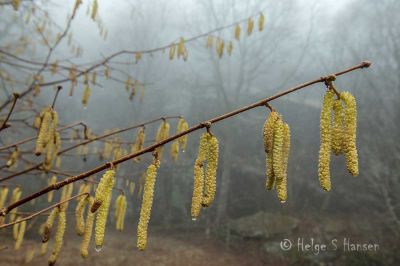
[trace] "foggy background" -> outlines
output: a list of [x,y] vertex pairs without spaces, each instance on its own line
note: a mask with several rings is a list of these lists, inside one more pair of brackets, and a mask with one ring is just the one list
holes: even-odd
[[[79,255],[79,238],[75,236],[73,215],[69,216],[66,245],[60,255],[59,264],[85,263],[89,265],[124,265],[135,262],[140,265],[395,265],[399,263],[398,253],[400,226],[399,142],[400,40],[400,2],[393,0],[306,1],[302,0],[267,1],[164,1],[99,1],[99,15],[108,32],[107,40],[103,40],[95,23],[85,13],[90,2],[84,1],[71,25],[72,42],[82,48],[83,54],[78,58],[70,54],[65,39],[53,56],[68,65],[74,63],[83,68],[121,50],[145,50],[168,45],[181,37],[189,38],[262,12],[266,18],[264,31],[258,32],[256,25],[252,36],[246,36],[246,23],[242,23],[242,35],[239,42],[235,41],[232,55],[219,59],[214,49],[206,49],[206,37],[186,44],[189,56],[187,61],[168,59],[168,51],[142,55],[141,61],[134,65],[134,55],[119,56],[108,64],[112,76],[124,80],[126,72],[145,85],[143,102],[139,100],[140,91],[131,102],[123,84],[98,75],[97,86],[91,86],[92,92],[87,109],[82,106],[81,101],[84,86],[80,79],[72,97],[68,96],[70,83],[64,83],[56,105],[61,125],[83,120],[98,135],[106,129],[121,128],[164,116],[181,115],[192,125],[262,99],[295,85],[332,73],[369,59],[373,66],[338,77],[335,84],[339,91],[348,90],[356,97],[358,114],[357,141],[360,174],[356,178],[347,173],[344,158],[332,156],[331,167],[332,191],[324,192],[318,182],[319,117],[325,86],[319,83],[271,102],[291,127],[291,149],[288,167],[288,201],[280,204],[275,191],[265,190],[265,157],[262,139],[262,127],[269,112],[267,108],[257,108],[213,125],[212,130],[220,141],[217,196],[212,206],[203,210],[197,222],[190,219],[190,209],[193,186],[193,167],[201,131],[189,135],[187,152],[180,154],[178,162],[171,161],[168,144],[157,177],[155,196],[149,229],[149,244],[145,252],[136,251],[136,229],[141,201],[136,194],[128,197],[128,212],[125,232],[114,231],[114,225],[109,219],[104,249],[97,254],[92,248],[90,257],[84,262]],[[0,45],[12,44],[21,36],[37,35],[22,23],[10,6],[1,6],[0,11]],[[279,247],[282,240],[289,239],[295,245],[299,237],[308,242],[330,243],[332,239],[339,239],[339,250],[323,252],[317,255],[297,250],[296,245],[288,252]],[[72,13],[73,1],[38,1],[55,23],[64,28],[67,15]],[[107,161],[90,154],[86,161],[77,156],[65,156],[62,169],[72,173],[82,172]],[[139,164],[125,162],[118,170],[118,174],[139,183],[140,177],[151,161],[151,155],[147,153]],[[12,179],[12,183],[23,183],[23,196],[46,186],[47,181],[38,175],[28,174]],[[357,243],[379,244],[379,251],[345,252],[340,244],[346,237]],[[1,133],[2,144],[8,144],[36,134],[34,129],[16,133],[12,128]],[[42,88],[41,94],[34,99],[34,106],[47,106],[54,96],[53,86]],[[47,50],[37,45],[35,54],[20,55],[42,62]],[[234,28],[228,28],[214,34],[226,40],[233,40]],[[2,101],[13,91],[23,91],[26,87],[4,87],[0,97]],[[0,265],[13,265],[21,262],[16,257],[5,261],[5,251],[0,253]],[[27,231],[26,239],[33,242],[41,242],[36,229]],[[146,139],[154,139],[157,124],[146,127]],[[124,141],[134,141],[135,130],[118,135]],[[37,257],[32,263],[46,263],[46,257]],[[175,130],[177,120],[171,120],[171,135]],[[46,82],[62,77],[45,75]],[[31,211],[29,202],[18,210]],[[47,206],[43,200],[34,207]],[[116,186],[125,187],[122,178]],[[103,147],[101,142],[88,145]],[[13,75],[24,75],[14,70]]]

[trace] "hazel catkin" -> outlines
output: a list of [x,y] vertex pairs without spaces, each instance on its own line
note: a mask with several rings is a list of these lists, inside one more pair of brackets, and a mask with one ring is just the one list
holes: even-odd
[[[92,235],[94,218],[95,214],[90,211],[88,211],[87,214],[85,226],[85,228],[82,241],[80,248],[80,253],[83,258],[84,258],[88,257],[89,251],[88,253],[88,248],[90,243],[91,237]],[[92,197],[91,196],[88,200],[89,205],[92,205],[94,201],[94,198]]]
[[76,230],[77,234],[81,236],[82,235],[84,234],[85,226],[84,214],[85,208],[87,202],[86,197],[88,196],[83,196],[85,197],[81,197],[78,202],[75,210]]
[[23,241],[26,227],[26,221],[22,221],[19,226],[17,237],[14,247],[14,250],[18,250],[21,246]]
[[139,221],[137,229],[137,248],[140,250],[145,250],[147,243],[147,237],[148,225],[150,218],[153,201],[154,195],[154,187],[155,185],[158,165],[157,161],[148,167],[146,172],[146,176],[142,202]]
[[332,140],[331,144],[332,148],[332,152],[336,155],[343,153],[343,139],[344,127],[343,129],[344,123],[344,110],[340,99],[335,99],[333,105],[333,114],[332,135]]
[[318,170],[320,185],[325,191],[329,191],[331,189],[330,172],[330,164],[331,142],[331,115],[334,99],[334,93],[329,90],[325,94],[321,111],[320,120],[320,139],[321,139],[319,155]]
[[[108,214],[112,196],[112,190],[114,186],[115,182],[115,171],[112,169],[106,172],[103,176],[102,180],[101,179],[100,184],[104,179],[104,189],[99,189],[99,193],[96,189],[95,202],[101,202],[101,204],[97,211],[95,229],[95,243],[97,249],[101,249],[103,245],[106,225],[107,221]],[[91,206],[95,205],[95,203]],[[99,184],[98,189],[100,185]]]
[[202,205],[205,207],[209,207],[213,201],[215,197],[216,191],[216,184],[217,184],[216,180],[217,168],[218,164],[219,146],[217,138],[214,136],[210,136],[208,142],[207,163],[205,171],[204,197],[203,198]]
[[290,148],[290,128],[288,124],[284,122],[283,129],[283,136],[282,157],[282,174],[281,179],[277,179],[277,183],[276,187],[278,198],[279,199],[281,203],[283,203],[287,201],[287,168],[289,156]]
[[58,219],[57,230],[55,236],[55,240],[52,253],[49,258],[48,263],[49,261],[49,265],[54,265],[56,262],[58,258],[63,244],[63,240],[66,227],[66,212],[63,210],[58,213]]
[[348,170],[353,176],[357,176],[359,172],[358,171],[358,156],[356,144],[356,136],[357,118],[356,101],[354,97],[351,93],[347,92],[342,92],[339,97],[343,100],[345,107],[345,126],[343,144],[346,160],[346,165]]
[[200,213],[202,206],[203,197],[204,181],[204,176],[203,163],[196,160],[195,164],[194,165],[194,185],[192,199],[191,210],[191,214],[192,220],[196,220]]

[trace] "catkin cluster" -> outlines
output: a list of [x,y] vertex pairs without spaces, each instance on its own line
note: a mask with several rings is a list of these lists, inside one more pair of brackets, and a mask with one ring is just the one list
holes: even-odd
[[146,173],[142,202],[139,221],[137,229],[137,248],[140,250],[145,250],[147,243],[147,238],[148,226],[150,218],[153,201],[154,195],[154,189],[156,180],[157,170],[160,162],[156,161],[148,167]]
[[57,130],[58,116],[56,112],[50,107],[46,107],[40,114],[40,124],[39,131],[36,143],[35,152],[36,155],[40,155],[44,150],[45,154],[45,160],[43,165],[44,169],[48,170],[51,168],[53,161],[57,155],[57,154],[61,147],[61,138]]
[[[185,135],[175,140],[171,145],[170,154],[173,159],[173,160],[177,161],[178,159],[180,147],[181,145],[181,150],[184,152],[186,148],[187,140],[187,135]],[[180,118],[177,125],[176,134],[179,134],[184,131],[188,129],[188,123],[183,119],[185,118]]]
[[115,212],[116,226],[116,230],[121,231],[123,231],[124,227],[124,223],[127,206],[127,203],[125,195],[122,195],[122,194],[118,196],[115,202]]
[[115,182],[115,169],[111,169],[106,171],[97,187],[95,195],[95,199],[93,205],[92,203],[91,212],[95,212],[98,209],[96,217],[95,232],[95,240],[96,248],[100,250],[103,245],[106,225],[109,209],[110,204],[112,196],[112,190],[114,186]]
[[334,99],[334,93],[331,89],[326,92],[323,103],[320,120],[320,127],[321,143],[320,147],[318,168],[320,183],[323,189],[327,191],[331,190],[330,171],[330,158],[331,152],[336,155],[345,154],[347,170],[354,176],[358,176],[358,155],[356,145],[356,126],[357,120],[356,101],[353,95],[348,92],[341,92],[339,99]]
[[208,132],[201,134],[198,154],[194,166],[194,186],[192,199],[191,214],[193,220],[197,219],[200,213],[202,207],[209,207],[213,201],[215,197],[216,191],[216,178],[218,162],[219,146],[217,138],[213,135]]
[[283,204],[287,199],[287,167],[290,149],[290,128],[288,124],[284,122],[279,113],[273,110],[269,115],[264,124],[263,131],[264,149],[266,153],[266,188],[269,190],[273,189],[275,184],[278,198]]

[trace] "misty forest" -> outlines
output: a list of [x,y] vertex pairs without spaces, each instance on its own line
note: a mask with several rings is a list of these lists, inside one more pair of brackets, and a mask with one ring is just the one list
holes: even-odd
[[400,165],[400,144],[395,140],[400,132],[400,0],[281,0],[200,0],[107,1],[103,0],[0,0],[0,265],[335,265],[400,265]]

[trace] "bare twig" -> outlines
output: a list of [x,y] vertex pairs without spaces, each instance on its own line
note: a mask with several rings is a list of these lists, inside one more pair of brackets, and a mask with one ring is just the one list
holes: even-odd
[[46,208],[32,214],[23,218],[7,224],[0,225],[0,229],[3,228],[8,227],[21,222],[33,219],[35,217],[41,215],[41,214],[46,212],[61,205],[74,199],[85,195],[89,195],[89,193],[84,193],[76,195],[64,200],[50,206]]
[[14,96],[13,102],[8,114],[7,115],[7,116],[0,127],[0,131],[5,129],[9,127],[11,125],[7,124],[7,123],[15,107],[17,101],[20,95],[17,93],[13,93],[13,98]]

